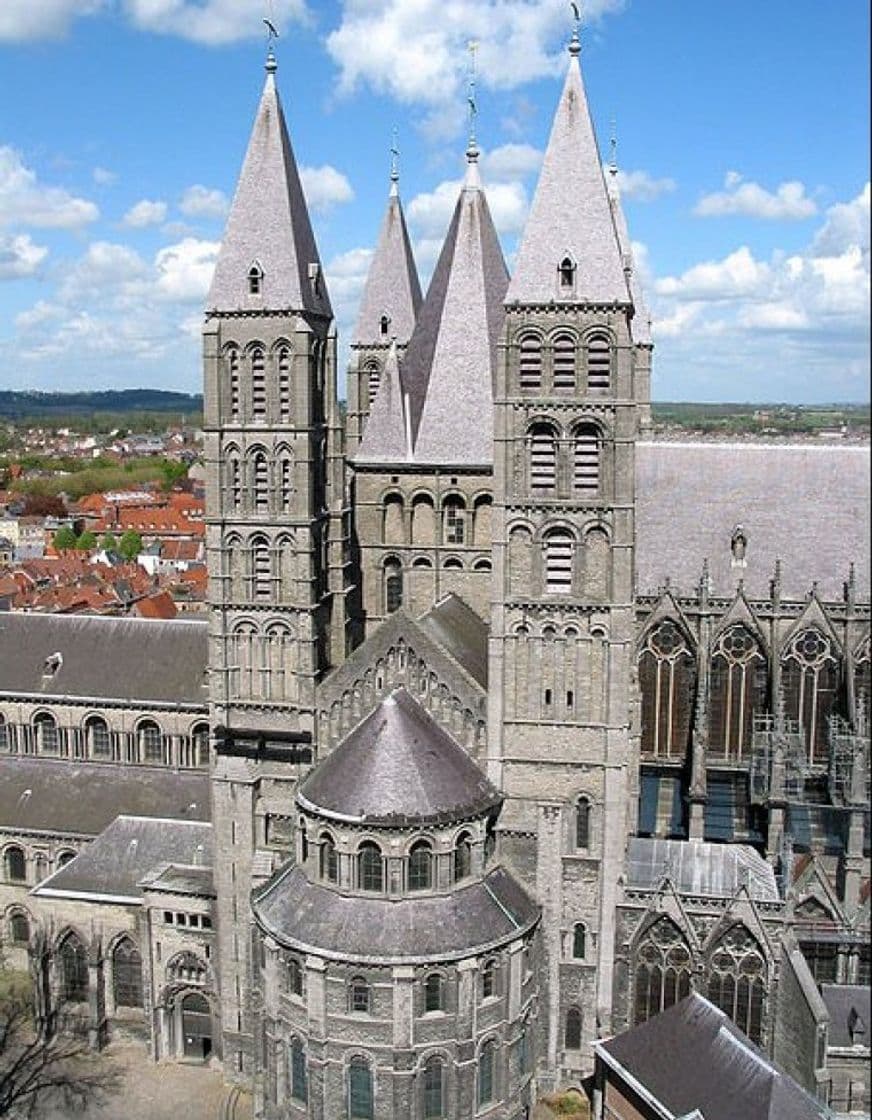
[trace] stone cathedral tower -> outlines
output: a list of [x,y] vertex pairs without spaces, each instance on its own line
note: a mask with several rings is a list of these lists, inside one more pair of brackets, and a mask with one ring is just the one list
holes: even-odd
[[224,1064],[231,1075],[251,1072],[249,925],[251,887],[271,871],[276,857],[291,843],[293,790],[302,767],[312,761],[316,686],[327,667],[345,656],[345,577],[347,517],[335,380],[335,340],[331,306],[275,82],[276,62],[270,53],[265,84],[208,298],[204,335],[206,460],[208,465],[207,541],[210,584],[210,714],[214,741],[212,787],[218,905],[218,958],[212,965],[220,978]]
[[490,640],[489,777],[508,797],[501,821],[501,852],[543,903],[543,998],[547,1036],[539,1039],[540,1072],[571,1077],[590,1059],[582,1048],[564,1046],[565,1024],[579,1015],[581,1038],[592,1039],[609,1024],[615,891],[633,821],[638,752],[633,667],[634,617],[634,446],[648,389],[647,334],[636,340],[630,259],[622,242],[618,203],[606,186],[580,72],[577,35],[533,204],[506,299],[506,324],[495,389],[494,592]]

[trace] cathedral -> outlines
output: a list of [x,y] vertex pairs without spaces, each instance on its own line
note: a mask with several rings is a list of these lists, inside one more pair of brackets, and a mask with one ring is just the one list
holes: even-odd
[[490,213],[475,140],[434,275],[423,297],[394,173],[351,344],[347,408],[337,398],[337,339],[329,295],[277,86],[272,53],[206,306],[203,339],[209,622],[13,614],[0,615],[0,939],[9,964],[29,971],[46,1029],[83,1031],[96,1049],[119,1037],[141,1039],[144,1060],[216,1062],[265,1120],[523,1120],[543,1093],[588,1084],[595,1041],[615,1036],[697,991],[822,1101],[843,1091],[827,1056],[827,987],[869,987],[869,789],[870,611],[868,446],[657,440],[650,427],[651,333],[613,168],[602,164],[588,107],[576,33],[525,231],[510,275]]

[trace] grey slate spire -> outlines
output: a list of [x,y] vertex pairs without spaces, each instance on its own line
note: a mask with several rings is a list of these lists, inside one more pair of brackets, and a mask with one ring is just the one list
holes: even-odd
[[490,464],[493,458],[493,376],[498,342],[504,318],[503,303],[509,276],[478,173],[478,150],[472,143],[467,152],[467,173],[444,245],[402,364],[403,380],[408,396],[415,462],[434,464]]
[[355,458],[360,462],[401,462],[411,458],[407,422],[396,340],[392,340],[377,394],[373,403],[363,438]]
[[651,345],[650,314],[640,284],[632,253],[632,246],[625,218],[621,204],[617,178],[618,167],[613,161],[609,168],[609,178],[608,193],[626,277],[634,308],[631,330],[634,342],[641,345]]
[[411,336],[422,298],[418,274],[412,251],[398,189],[396,172],[392,172],[391,187],[387,208],[363,292],[356,326],[351,339],[351,345],[363,346],[383,344],[387,340],[382,329],[382,318],[387,317],[388,337],[395,337],[399,345],[404,346]]
[[[554,300],[594,303],[628,303],[630,298],[622,263],[621,254],[579,66],[577,41],[573,39],[567,76],[552,128],[532,206],[506,299],[524,304],[544,304]],[[560,287],[559,265],[567,256],[575,267],[575,279],[571,289]]]
[[[207,311],[305,311],[330,318],[332,312],[308,212],[275,81],[276,62],[271,52],[266,63],[267,77],[226,228],[207,302]],[[253,292],[250,277],[253,269],[262,274],[257,291]]]

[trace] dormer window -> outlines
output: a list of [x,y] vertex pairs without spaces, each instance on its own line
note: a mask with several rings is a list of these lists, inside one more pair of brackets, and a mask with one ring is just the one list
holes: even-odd
[[559,284],[561,291],[570,291],[574,288],[576,267],[575,264],[569,256],[565,256],[558,266]]
[[63,655],[59,652],[55,652],[45,658],[43,666],[43,677],[50,678],[56,675],[62,666],[63,662]]
[[385,315],[382,315],[379,322],[380,335],[383,337],[387,337],[391,321],[389,316]]
[[248,272],[248,276],[249,294],[258,295],[262,293],[263,270],[257,262],[254,262]]

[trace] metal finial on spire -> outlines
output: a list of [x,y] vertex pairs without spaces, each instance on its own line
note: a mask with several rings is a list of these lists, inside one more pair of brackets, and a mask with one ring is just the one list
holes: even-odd
[[573,14],[574,26],[573,33],[569,49],[570,54],[573,56],[579,55],[581,47],[580,40],[580,30],[581,18],[580,5],[573,0],[570,0],[570,4]]
[[273,41],[280,36],[273,22],[268,18],[264,17],[262,22],[264,23],[267,29],[267,58],[265,67],[268,73],[275,73],[277,66],[275,55],[273,48]]
[[612,117],[611,124],[610,147],[610,157],[609,170],[614,177],[618,172],[617,156],[617,146],[618,144],[616,130],[616,120]]
[[475,128],[477,115],[476,86],[476,54],[479,44],[471,40],[468,44],[470,59],[468,86],[469,134],[468,135],[467,158],[471,161],[478,159],[479,151],[477,144]]
[[390,173],[390,179],[392,184],[397,184],[399,180],[399,174],[398,161],[400,153],[398,146],[398,131],[395,126],[392,131],[392,141],[390,151],[391,160]]

